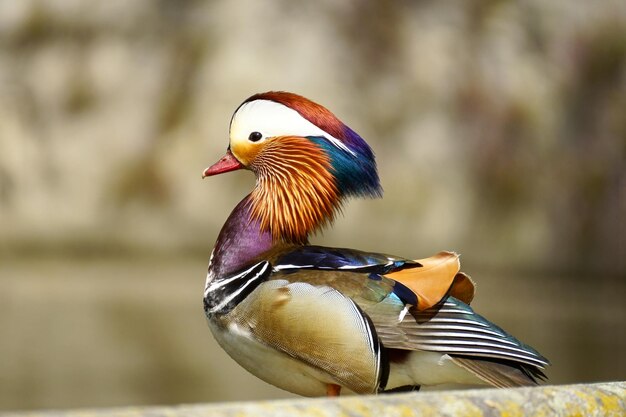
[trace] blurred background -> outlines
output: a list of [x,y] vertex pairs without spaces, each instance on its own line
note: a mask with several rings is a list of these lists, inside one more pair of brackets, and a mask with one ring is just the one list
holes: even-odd
[[161,1],[0,0],[0,410],[162,404],[280,398],[291,396],[248,375],[218,348],[205,323],[201,300],[209,252],[228,213],[255,183],[249,171],[201,180],[201,171],[224,154],[231,112],[248,96],[265,90],[290,90],[326,105],[371,144],[377,154],[385,198],[350,202],[332,229],[314,238],[314,243],[384,252],[418,259],[445,249],[461,252],[465,270],[479,283],[474,308],[547,356],[554,365],[546,371],[554,384],[626,379],[626,224],[626,4],[622,1],[331,1]]

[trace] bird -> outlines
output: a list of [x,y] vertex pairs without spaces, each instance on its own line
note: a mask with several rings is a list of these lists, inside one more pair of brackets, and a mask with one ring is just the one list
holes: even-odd
[[210,256],[203,299],[204,310],[212,335],[227,354],[250,373],[272,385],[295,394],[312,397],[415,391],[426,385],[463,384],[508,387],[535,385],[547,378],[543,371],[550,362],[543,356],[470,308],[476,286],[470,276],[460,271],[459,254],[447,250],[419,260],[354,249],[310,245],[311,236],[333,223],[349,198],[379,198],[383,195],[373,151],[363,138],[323,106],[296,93],[273,91],[252,95],[237,107],[230,121],[229,144],[223,157],[203,171],[202,178],[242,169],[252,171],[257,180],[253,188],[234,208],[220,231]]

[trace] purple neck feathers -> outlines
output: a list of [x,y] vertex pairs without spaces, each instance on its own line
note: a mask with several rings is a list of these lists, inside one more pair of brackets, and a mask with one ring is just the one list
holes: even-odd
[[219,234],[213,253],[209,268],[218,278],[226,276],[238,271],[259,255],[273,247],[271,233],[261,231],[260,223],[250,217],[250,196],[248,195],[237,205],[230,215]]

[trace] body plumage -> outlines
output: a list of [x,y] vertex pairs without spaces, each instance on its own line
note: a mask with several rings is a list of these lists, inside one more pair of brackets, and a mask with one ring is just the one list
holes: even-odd
[[221,230],[210,259],[204,296],[204,309],[216,340],[234,360],[259,378],[288,391],[308,396],[337,395],[342,388],[358,393],[373,393],[447,383],[486,384],[497,386],[531,385],[544,376],[541,370],[549,363],[545,358],[469,308],[475,292],[472,280],[460,270],[458,255],[446,251],[420,261],[344,248],[332,248],[309,245],[309,235],[332,223],[347,197],[378,197],[382,195],[373,152],[364,140],[325,108],[301,96],[284,92],[270,92],[252,96],[239,106],[231,119],[229,147],[225,156],[203,172],[205,177],[243,168],[253,171],[257,178],[255,189],[236,206]]

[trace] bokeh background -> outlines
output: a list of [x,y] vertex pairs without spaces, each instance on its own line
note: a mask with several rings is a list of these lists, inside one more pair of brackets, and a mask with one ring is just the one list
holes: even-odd
[[622,1],[348,1],[290,2],[162,0],[158,1],[0,0],[0,410],[162,404],[280,398],[291,396],[246,374],[218,348],[207,328],[201,305],[207,258],[220,227],[232,208],[254,185],[253,175],[243,171],[201,181],[200,172],[224,153],[232,110],[251,93],[277,89],[294,91],[322,103],[370,142],[377,154],[385,195],[382,200],[352,201],[334,227],[313,240],[319,244],[360,248],[418,258],[446,249],[461,252],[464,268],[479,284],[474,308],[547,355],[554,364],[547,372],[553,384],[626,379],[626,224],[626,4]]

